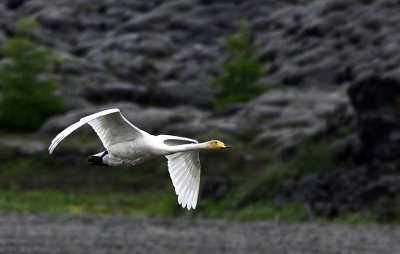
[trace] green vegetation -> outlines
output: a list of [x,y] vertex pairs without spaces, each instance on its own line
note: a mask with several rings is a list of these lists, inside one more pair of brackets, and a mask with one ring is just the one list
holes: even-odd
[[0,210],[7,211],[30,212],[44,212],[82,214],[87,213],[125,215],[131,215],[145,217],[161,216],[164,217],[174,217],[185,211],[176,206],[175,196],[170,193],[162,192],[156,193],[152,192],[130,193],[102,193],[94,194],[53,191],[55,190],[50,190],[10,191],[0,191]]
[[[107,214],[127,216],[172,218],[179,216],[186,215],[203,218],[222,218],[230,220],[250,221],[259,220],[266,220],[292,222],[307,221],[312,220],[304,206],[300,204],[286,202],[282,204],[277,204],[270,201],[247,206],[239,209],[231,209],[226,201],[218,202],[207,200],[200,200],[198,207],[195,211],[188,211],[182,208],[177,205],[175,196],[170,194],[173,190],[153,192],[147,192],[129,193],[123,192],[101,193],[82,193],[59,191],[48,189],[43,190],[31,190],[27,191],[7,190],[0,191],[0,211],[33,212],[68,213],[73,214]],[[393,220],[389,221],[376,219],[371,214],[353,213],[346,213],[330,219],[319,217],[313,219],[322,222],[333,221],[339,223],[354,224],[383,222],[384,223],[399,224],[400,220]]]
[[[330,168],[331,159],[324,144],[305,143],[289,162],[274,162],[265,170],[260,175],[248,174],[239,178],[231,170],[224,173],[236,181],[241,181],[223,200],[215,200],[210,197],[201,197],[195,212],[188,212],[179,206],[166,167],[165,160],[156,161],[143,164],[135,168],[117,168],[91,167],[82,162],[65,164],[54,156],[51,160],[46,156],[31,156],[8,160],[0,165],[0,176],[2,180],[0,195],[0,210],[34,212],[91,213],[130,215],[152,217],[173,217],[186,214],[208,218],[222,218],[236,220],[267,220],[300,221],[308,219],[308,214],[301,204],[290,203],[276,204],[271,199],[276,188],[287,179],[299,177],[307,172],[310,166],[313,170],[325,170]],[[320,167],[307,164],[306,160],[317,161],[316,157],[320,158],[317,162]],[[87,146],[96,140],[87,140]],[[295,167],[292,163],[296,163],[301,166]],[[208,168],[216,167],[211,164]],[[229,140],[234,143],[235,139]]]
[[224,108],[232,105],[238,102],[244,102],[259,95],[265,91],[266,89],[259,84],[260,79],[267,74],[266,64],[258,60],[260,48],[259,44],[255,42],[254,38],[247,23],[242,22],[237,25],[237,34],[226,37],[227,55],[226,59],[221,63],[222,73],[213,79],[211,83],[214,87],[220,89],[221,93],[215,99],[215,105],[220,108]]
[[40,127],[49,116],[62,112],[65,107],[65,103],[54,95],[60,85],[54,77],[54,72],[53,68],[57,57],[53,51],[31,38],[30,34],[37,26],[36,21],[30,18],[25,18],[18,21],[17,28],[18,35],[8,40],[0,50],[1,55],[6,59],[5,63],[0,66],[0,87],[1,91],[0,110],[0,125],[3,130],[14,131],[24,131],[35,130]]
[[82,214],[103,214],[124,215],[144,217],[174,217],[186,214],[197,215],[208,218],[224,218],[234,220],[260,220],[264,219],[290,221],[303,221],[308,219],[308,216],[304,209],[301,205],[288,203],[281,205],[277,205],[271,202],[252,206],[237,210],[227,210],[219,203],[215,203],[208,200],[200,200],[199,207],[195,213],[182,208],[177,204],[175,195],[173,195],[173,190],[168,191],[150,192],[126,193],[122,192],[104,193],[98,193],[94,194],[86,193],[64,192],[48,189],[44,190],[24,191],[6,190],[8,191],[0,191],[0,210],[5,211],[32,212],[44,212]]
[[327,143],[323,142],[316,142],[308,141],[299,147],[293,156],[289,161],[285,162],[275,159],[270,162],[266,169],[240,186],[232,198],[236,207],[243,207],[249,204],[269,199],[273,197],[280,185],[286,181],[298,179],[304,176],[312,173],[326,171],[334,168],[335,164],[334,157]]
[[[273,199],[281,184],[292,179],[298,179],[309,173],[324,171],[333,168],[335,162],[327,144],[323,142],[308,141],[298,148],[290,160],[282,161],[275,158],[271,159],[267,167],[260,172],[228,171],[221,173],[230,178],[232,189],[221,199],[216,199],[212,196],[202,196],[195,211],[188,211],[177,204],[177,199],[167,171],[165,160],[154,161],[132,168],[121,168],[91,167],[82,162],[65,163],[65,158],[52,157],[36,155],[20,157],[10,160],[10,155],[2,154],[3,162],[0,167],[0,211],[68,213],[77,214],[108,214],[144,217],[165,217],[189,216],[197,218],[222,218],[230,220],[262,220],[285,221],[302,221],[315,220],[324,222],[332,219],[312,216],[303,204],[288,201],[277,202]],[[333,220],[342,223],[397,222],[380,220],[367,213],[349,213],[336,216]],[[85,146],[97,141],[78,136],[76,141],[81,140],[86,140]],[[209,170],[205,175],[210,178],[214,170]],[[201,187],[205,187],[205,176]],[[376,206],[383,207],[381,202]],[[213,168],[211,164],[206,168]]]

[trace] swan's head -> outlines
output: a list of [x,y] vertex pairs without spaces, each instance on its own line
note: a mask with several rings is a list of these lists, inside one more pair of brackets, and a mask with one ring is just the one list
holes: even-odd
[[210,140],[212,141],[208,141],[207,144],[208,149],[212,150],[216,150],[223,149],[231,148],[231,146],[228,146],[226,145],[222,142],[218,140]]

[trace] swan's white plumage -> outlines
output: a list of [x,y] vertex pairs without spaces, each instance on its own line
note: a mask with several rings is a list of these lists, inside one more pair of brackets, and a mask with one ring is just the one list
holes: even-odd
[[178,196],[178,203],[182,205],[182,207],[187,207],[188,209],[195,208],[197,204],[198,195],[200,180],[200,164],[199,155],[198,151],[189,151],[187,152],[181,152],[166,156],[168,160],[168,167],[173,184],[175,188],[175,191]]
[[104,110],[105,114],[92,119],[93,118],[88,118],[88,121],[83,118],[80,120],[88,123],[95,131],[99,137],[103,144],[106,149],[109,149],[112,145],[123,142],[133,141],[142,136],[145,132],[136,127],[124,118],[117,108],[116,111],[112,110],[108,112]]
[[81,118],[79,122],[75,123],[68,127],[56,136],[53,140],[49,148],[49,153],[51,154],[59,143],[70,134],[82,126],[87,123],[93,128],[99,137],[105,148],[108,149],[112,145],[120,142],[133,140],[144,133],[144,132],[133,125],[122,116],[119,109],[109,109]]
[[[116,146],[123,147],[123,150],[134,153],[142,153],[144,148],[151,151],[153,149],[159,153],[164,154],[168,160],[168,168],[178,199],[178,203],[190,210],[195,208],[197,204],[200,181],[200,167],[199,152],[195,149],[200,149],[201,145],[195,140],[187,138],[167,135],[162,135],[154,136],[136,127],[124,118],[119,109],[109,109],[84,117],[78,122],[73,124],[65,129],[54,138],[49,147],[49,153],[51,154],[59,143],[71,133],[82,126],[87,123],[93,128],[103,144],[110,154],[106,156],[113,156],[119,160],[123,161],[125,157],[119,157],[118,150],[114,149]],[[181,148],[186,145],[193,145],[190,149]],[[179,152],[173,147],[181,147]]]

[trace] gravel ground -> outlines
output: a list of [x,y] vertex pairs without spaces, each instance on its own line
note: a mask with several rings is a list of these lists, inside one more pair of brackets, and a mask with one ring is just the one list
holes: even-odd
[[142,219],[108,216],[76,216],[66,215],[32,214],[0,213],[0,253],[83,253],[87,254],[118,253],[140,254],[163,253],[275,253],[283,254],[288,253],[320,253],[329,254],[334,253],[359,254],[400,253],[400,227],[376,225],[347,225],[331,224],[297,223],[292,224],[267,222],[250,222],[246,223],[206,220],[178,219],[169,220],[159,219]]

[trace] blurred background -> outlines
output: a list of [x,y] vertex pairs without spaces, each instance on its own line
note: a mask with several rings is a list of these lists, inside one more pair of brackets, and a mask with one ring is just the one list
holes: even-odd
[[[143,217],[173,218],[178,217],[213,218],[234,220],[368,222],[399,222],[400,211],[400,2],[392,0],[237,0],[233,1],[183,0],[160,1],[74,0],[2,0],[0,4],[0,159],[0,211],[87,214],[106,214]],[[135,125],[153,134],[167,134],[190,137],[202,141],[218,139],[233,146],[232,150],[217,153],[201,152],[202,171],[199,203],[195,211],[187,211],[178,205],[167,168],[167,162],[163,158],[130,168],[92,167],[86,163],[87,156],[102,151],[102,146],[91,127],[84,127],[66,139],[50,157],[47,152],[50,141],[59,132],[82,117],[106,109],[117,107]]]

